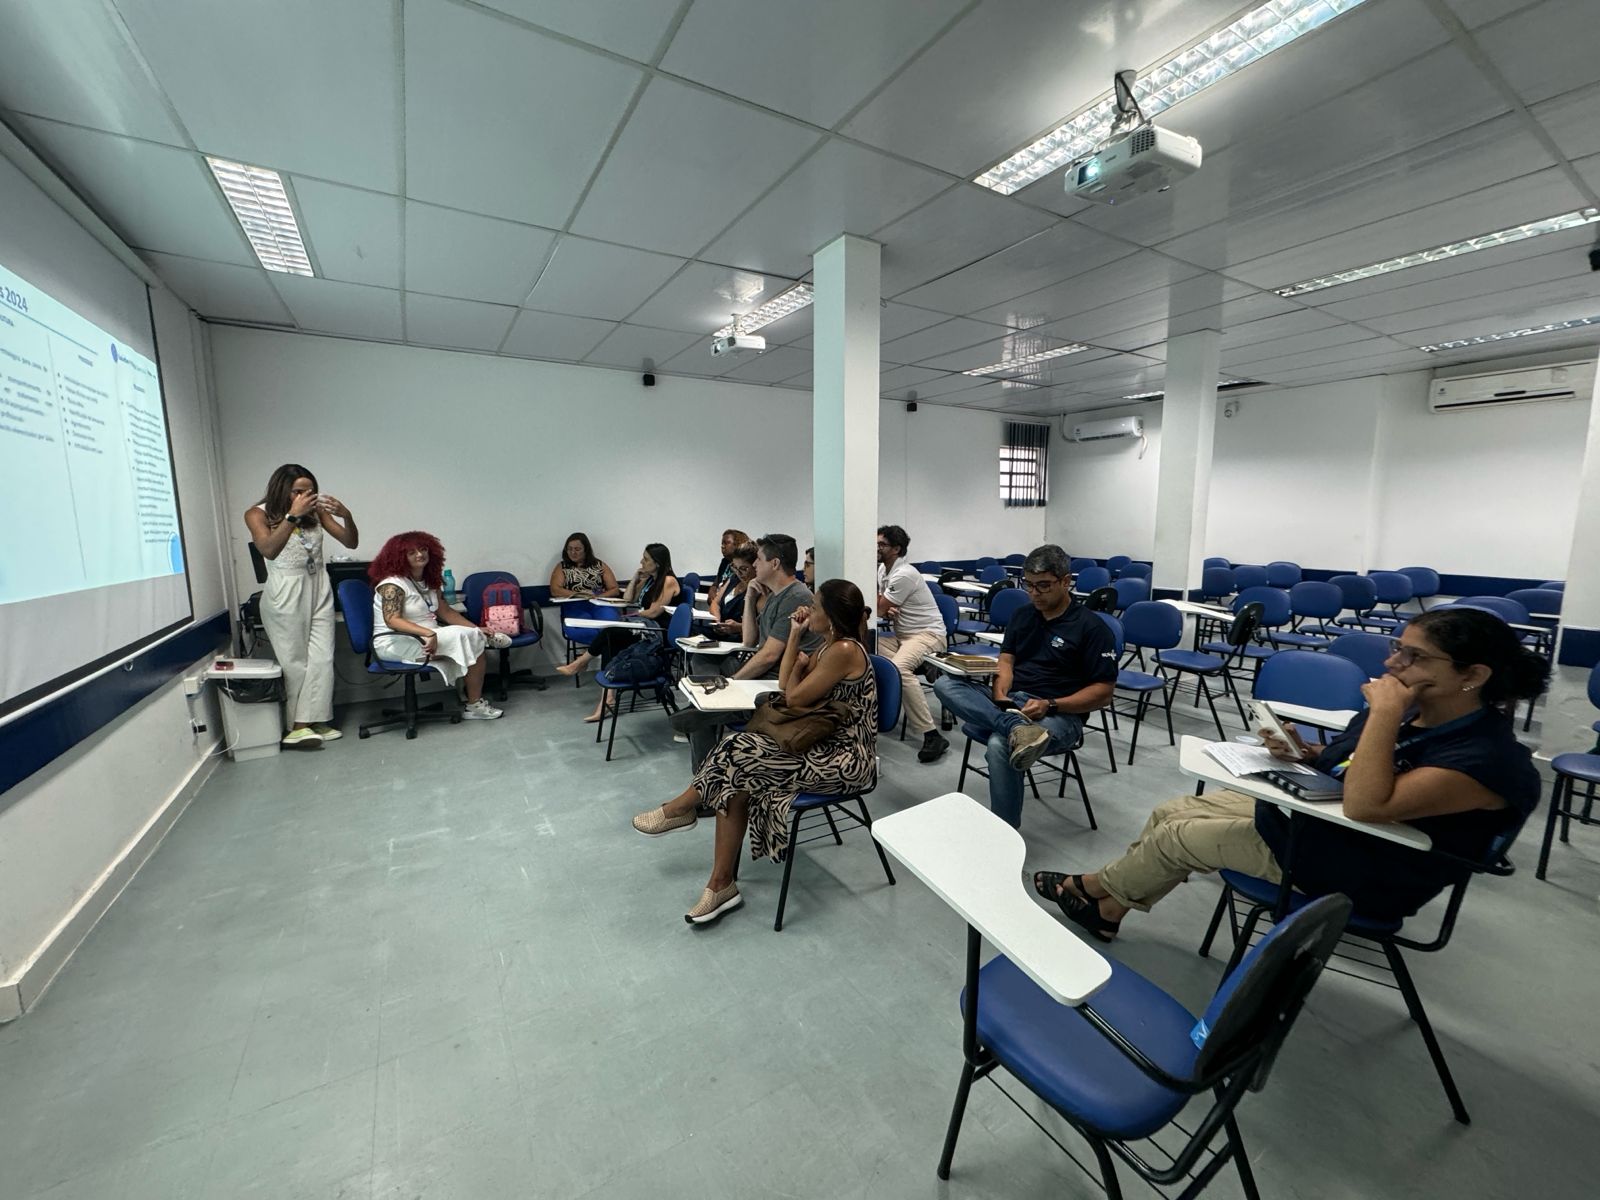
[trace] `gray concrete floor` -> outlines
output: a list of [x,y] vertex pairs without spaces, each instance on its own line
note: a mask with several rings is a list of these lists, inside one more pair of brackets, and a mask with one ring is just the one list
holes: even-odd
[[[594,691],[513,692],[505,720],[356,739],[356,710],[343,716],[351,736],[321,751],[222,767],[33,1013],[0,1029],[0,1194],[11,1200],[273,1197],[947,1197],[1092,1196],[1097,1189],[990,1085],[976,1088],[950,1183],[933,1174],[958,1071],[962,924],[913,878],[890,889],[861,835],[803,854],[784,932],[770,929],[780,872],[768,862],[745,866],[746,907],[704,931],[682,923],[709,868],[709,825],[654,841],[634,834],[627,819],[679,790],[688,760],[657,712],[625,717],[616,760],[606,765],[581,717]],[[1515,878],[1474,883],[1449,950],[1412,962],[1475,1124],[1456,1126],[1397,993],[1328,975],[1298,1023],[1266,1091],[1248,1098],[1239,1118],[1266,1197],[1595,1196],[1600,1168],[1600,955],[1600,835],[1584,829],[1556,853],[1549,883],[1532,878],[1537,832],[1530,823]],[[1111,776],[1093,740],[1082,759],[1102,829],[1088,832],[1075,799],[1028,802],[1029,867],[1096,867],[1123,847],[1155,803],[1184,787],[1164,738],[1148,728],[1138,763]],[[1199,1010],[1217,983],[1221,962],[1194,954],[1218,888],[1208,879],[1181,889],[1150,918],[1131,918],[1114,953]],[[913,743],[885,740],[877,816],[955,788],[959,747],[934,767],[916,764]],[[1207,1194],[1239,1194],[1230,1169]],[[1183,714],[1179,732],[1209,727]]]

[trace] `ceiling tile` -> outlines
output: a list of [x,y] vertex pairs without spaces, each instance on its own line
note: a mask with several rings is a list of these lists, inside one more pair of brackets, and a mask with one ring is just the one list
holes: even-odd
[[882,356],[885,361],[897,363],[919,363],[924,359],[950,353],[1011,332],[1002,326],[963,318],[954,318],[896,339],[882,341]]
[[123,38],[118,23],[107,19],[104,0],[12,0],[5,10],[6,36],[0,39],[0,108],[149,140],[184,146],[188,141]]
[[[1557,168],[1548,168],[1330,236],[1325,236],[1225,269],[1228,274],[1266,289],[1361,265],[1577,208],[1584,200],[1565,173]],[[1177,254],[1190,250],[1181,246],[1188,238],[1168,245]],[[1488,178],[1501,178],[1497,171]]]
[[680,0],[478,0],[484,5],[557,32],[642,62],[650,61],[680,4]]
[[[1239,364],[1255,363],[1371,340],[1372,334],[1369,329],[1351,325],[1339,325],[1262,342],[1245,344],[1222,350],[1221,361],[1224,373],[1244,373]],[[1399,349],[1398,344],[1389,349]]]
[[567,235],[560,239],[553,256],[524,302],[529,308],[618,321],[626,317],[685,264],[682,259]]
[[547,37],[488,14],[438,0],[409,0],[405,7],[406,189],[410,197],[551,227],[563,227],[642,75],[636,68]]
[[811,270],[813,253],[845,232],[864,237],[949,186],[947,178],[835,138],[810,157],[709,247],[704,257],[753,269],[797,276]]
[[[1232,372],[1255,377],[1259,374],[1272,375],[1287,371],[1344,363],[1349,364],[1355,374],[1363,373],[1369,360],[1376,358],[1387,360],[1415,359],[1420,353],[1414,349],[1387,337],[1358,337],[1316,347],[1284,350],[1278,343],[1267,343],[1258,347],[1251,347],[1232,363]],[[1261,357],[1245,357],[1258,353]],[[1299,339],[1285,339],[1292,343]]]
[[631,315],[632,323],[699,334],[709,339],[712,332],[728,323],[734,314],[744,314],[793,286],[794,280],[700,262],[692,262],[684,270]]
[[[702,339],[684,333],[623,323],[604,339],[584,360],[592,364],[638,369],[648,360],[660,366]],[[708,360],[711,356],[707,347],[696,347]]]
[[798,344],[810,345],[814,327],[815,305],[808,305],[761,328],[758,333],[767,339],[769,345]]
[[1059,222],[1054,227],[897,297],[906,302],[953,313],[972,313],[1028,293],[1133,253],[1136,248],[1071,222]]
[[818,139],[813,131],[766,113],[661,77],[652,80],[615,144],[572,226],[573,231],[608,240],[684,255],[693,255],[802,157]]
[[808,351],[785,346],[779,346],[746,360],[735,367],[725,378],[739,381],[770,384],[793,378],[810,371],[812,367],[812,353]]
[[201,158],[193,152],[33,119],[22,119],[27,140],[89,199],[90,206],[133,247],[255,267],[257,261]]
[[556,238],[553,232],[498,219],[411,202],[406,204],[406,288],[410,291],[516,305],[528,295]]
[[583,359],[616,326],[613,322],[582,317],[524,310],[517,318],[502,348],[501,353],[538,359],[575,362]]
[[1467,332],[1444,335],[1451,339],[1486,332],[1495,332],[1579,317],[1600,316],[1600,274],[1594,273],[1581,261],[1569,267],[1564,277],[1434,305],[1412,312],[1366,318],[1364,325],[1396,337],[1411,345],[1419,342],[1416,330],[1461,327]]
[[143,257],[176,294],[202,316],[216,319],[291,326],[293,318],[269,283],[266,272],[258,267],[249,268],[146,251]]
[[967,178],[1014,152],[1108,90],[1114,71],[1129,66],[1146,67],[1236,14],[1237,0],[1186,0],[1181,4],[1144,7],[1124,22],[1125,6],[1102,3],[1069,6],[1056,0],[988,0],[970,12],[842,127],[848,135]]
[[275,0],[268,11],[249,14],[213,0],[116,0],[116,7],[195,143],[203,152],[285,171],[310,175],[386,191],[398,191],[400,176],[399,33],[391,0]]
[[320,275],[330,279],[397,289],[401,283],[401,201],[396,197],[300,178],[290,180],[303,231]]
[[883,246],[881,267],[883,295],[895,295],[968,265],[1034,235],[1057,223],[1049,216],[983,188],[963,182],[918,209],[873,234]]
[[278,274],[272,282],[301,329],[351,337],[398,342],[403,340],[401,295],[399,291],[322,279]]
[[405,297],[406,339],[412,344],[493,352],[499,347],[518,311],[515,307],[408,292]]
[[[1202,277],[1200,269],[1150,250],[1135,250],[1120,243],[1111,243],[1118,250],[1130,251],[1107,262],[1104,257],[1066,257],[1063,261],[1078,267],[1071,276],[1039,290],[1024,293],[973,314],[978,318],[1019,328],[1033,328],[1077,313],[1092,310],[1132,296]],[[1217,296],[1224,295],[1225,282],[1218,279],[1211,286]]]
[[1466,27],[1471,29],[1543,1],[1541,0],[1444,0],[1445,4]]
[[1532,104],[1600,80],[1600,54],[1596,54],[1596,11],[1592,0],[1546,0],[1538,4],[1476,31],[1474,37],[1494,65],[1525,102]]
[[898,366],[880,371],[879,388],[881,394],[885,395],[910,389],[914,390],[919,384],[942,377],[947,372],[916,366]]
[[1289,312],[1236,325],[1224,331],[1220,339],[1220,346],[1225,351],[1335,326],[1342,323],[1336,318],[1314,309],[1299,308]]
[[1553,139],[1563,154],[1572,159],[1600,152],[1600,84],[1571,92],[1534,106],[1531,112]]
[[789,0],[696,0],[661,63],[662,69],[829,129],[887,77],[964,5],[967,0],[812,0],[799,5]]

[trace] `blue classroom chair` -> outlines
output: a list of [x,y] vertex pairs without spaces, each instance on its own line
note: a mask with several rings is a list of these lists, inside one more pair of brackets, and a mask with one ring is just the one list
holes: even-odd
[[[381,716],[391,719],[363,724],[358,729],[359,738],[366,739],[373,733],[404,726],[407,740],[416,738],[419,724],[426,721],[448,720],[453,725],[461,722],[460,712],[444,713],[442,703],[419,706],[416,691],[417,678],[433,668],[426,663],[395,662],[374,657],[371,646],[374,634],[373,590],[370,584],[358,579],[345,579],[338,586],[340,605],[345,617],[346,635],[352,650],[363,657],[367,673],[377,676],[398,676],[403,680],[402,709],[382,709]],[[410,634],[397,634],[404,637],[416,637]]]
[[1116,580],[1112,586],[1116,594],[1115,611],[1120,613],[1135,603],[1149,600],[1151,591],[1149,581],[1135,576],[1125,576]]
[[536,646],[543,637],[543,611],[523,591],[516,577],[507,572],[487,571],[468,574],[461,587],[468,620],[479,626],[484,620],[482,601],[484,590],[492,584],[507,583],[517,587],[520,598],[519,606],[526,622],[522,632],[512,637],[510,646],[498,649],[497,700],[505,702],[510,686],[526,687],[542,691],[547,687],[546,681],[530,668],[513,671],[510,662],[512,650]]
[[1105,564],[1111,574],[1114,581],[1132,562],[1131,556],[1123,555],[1115,555],[1108,557]]
[[1107,568],[1098,566],[1091,566],[1075,573],[1074,590],[1080,593],[1089,593],[1101,588],[1109,586],[1111,582],[1111,573]]
[[1413,589],[1413,597],[1417,602],[1420,609],[1426,610],[1426,600],[1431,599],[1440,594],[1442,583],[1439,573],[1431,567],[1403,567],[1398,570],[1412,581]]
[[1266,564],[1267,584],[1274,587],[1288,589],[1302,581],[1302,570],[1299,564],[1280,560]]
[[1242,565],[1234,567],[1235,588],[1241,592],[1248,588],[1268,586],[1268,574],[1266,566],[1252,565]]
[[[629,711],[635,711],[643,691],[653,692],[653,702],[659,704],[669,715],[677,709],[672,693],[674,684],[670,667],[665,673],[646,680],[613,680],[604,668],[596,672],[595,681],[599,687],[613,691],[608,713],[606,704],[602,704],[601,719],[596,728],[595,743],[599,744],[609,716],[610,731],[606,741],[606,761],[611,761],[617,728],[623,711],[623,693],[629,695]],[[673,646],[677,640],[690,636],[694,604],[688,600],[682,600],[677,605],[664,632],[653,624],[639,626],[641,637],[664,637],[668,646]]]
[[[1570,824],[1574,820],[1585,826],[1600,823],[1593,815],[1593,807],[1600,778],[1600,753],[1582,753],[1570,752],[1554,756],[1551,765],[1555,776],[1535,878],[1545,880],[1558,817],[1560,822],[1562,844],[1569,844]],[[1600,707],[1600,664],[1590,671],[1587,686],[1587,695],[1591,706]],[[1574,790],[1578,782],[1585,784],[1585,795],[1581,812],[1575,809]],[[1600,733],[1600,721],[1596,721],[1591,728]]]
[[1367,617],[1377,605],[1377,586],[1370,577],[1350,574],[1332,576],[1328,582],[1340,589],[1343,598],[1342,609],[1345,615],[1338,617],[1332,625],[1323,625],[1322,632],[1337,634],[1352,628],[1366,628]]
[[1144,562],[1131,562],[1119,573],[1118,578],[1139,578],[1148,581],[1152,578],[1152,565]]
[[[1248,1200],[1260,1199],[1234,1114],[1246,1091],[1261,1091],[1282,1044],[1333,951],[1351,911],[1344,896],[1328,896],[1308,904],[1267,934],[1225,977],[1200,1018],[1133,969],[1109,957],[1110,981],[1077,1008],[1059,1004],[1004,954],[979,968],[980,936],[969,926],[966,985],[961,994],[964,1062],[937,1174],[947,1181],[972,1083],[1002,1068],[1063,1117],[1092,1148],[1107,1200],[1121,1200],[1113,1155],[1155,1188],[1189,1181],[1182,1200],[1197,1196],[1230,1160]],[[1172,1124],[1192,1099],[1210,1093],[1210,1108],[1192,1129],[1175,1126],[1184,1140],[1175,1153],[1134,1147]],[[1208,1156],[1208,1148],[1220,1135],[1226,1141]]]
[[1182,640],[1183,622],[1181,613],[1171,605],[1147,600],[1130,605],[1122,615],[1123,643],[1126,651],[1120,660],[1116,688],[1137,694],[1138,700],[1133,715],[1134,725],[1131,737],[1128,764],[1132,766],[1139,732],[1153,695],[1158,691],[1162,694],[1170,745],[1175,745],[1171,711],[1171,697],[1165,674],[1132,669],[1127,664],[1137,658],[1140,666],[1144,667],[1143,650],[1175,649]]
[[1327,653],[1347,659],[1357,665],[1369,680],[1387,673],[1386,663],[1391,654],[1390,636],[1358,631],[1342,634],[1334,638],[1327,646]]
[[1301,624],[1307,621],[1319,622],[1313,628],[1322,629],[1342,611],[1343,599],[1340,589],[1328,582],[1303,581],[1292,586],[1289,590],[1292,619],[1290,629],[1277,631],[1273,640],[1282,647],[1294,649],[1326,649],[1330,640],[1326,634],[1299,631]]
[[[1225,694],[1234,698],[1242,726],[1249,727],[1230,668],[1243,663],[1244,648],[1251,644],[1262,614],[1261,603],[1246,603],[1236,613],[1223,641],[1229,649],[1227,654],[1210,654],[1195,650],[1169,649],[1159,650],[1154,657],[1159,668],[1169,668],[1180,675],[1188,673],[1196,677],[1196,707],[1202,695],[1206,700],[1218,732],[1219,741],[1227,738],[1206,679],[1221,679]],[[1174,679],[1172,685],[1175,690],[1179,680]]]
[[1367,706],[1361,688],[1370,678],[1361,667],[1345,657],[1303,650],[1285,650],[1264,663],[1254,685],[1253,695],[1256,700],[1275,701],[1323,709],[1360,711]]
[[1235,574],[1233,569],[1225,566],[1209,566],[1203,569],[1202,579],[1197,598],[1201,602],[1218,602],[1235,592]]

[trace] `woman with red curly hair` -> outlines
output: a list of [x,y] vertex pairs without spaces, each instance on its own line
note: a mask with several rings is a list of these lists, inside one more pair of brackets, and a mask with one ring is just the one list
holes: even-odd
[[390,537],[369,567],[369,577],[375,585],[373,655],[392,661],[424,662],[433,667],[449,685],[465,676],[464,719],[493,720],[504,714],[482,698],[486,647],[510,644],[505,634],[486,633],[440,599],[445,553],[439,540],[427,532],[411,531]]

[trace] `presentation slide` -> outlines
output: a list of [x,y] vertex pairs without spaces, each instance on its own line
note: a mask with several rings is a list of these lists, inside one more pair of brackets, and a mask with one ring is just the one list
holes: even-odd
[[0,510],[9,514],[5,556],[0,561],[0,605],[182,573],[183,551],[157,364],[0,265]]
[[[151,643],[193,619],[172,456],[147,295],[138,281],[108,280],[105,297],[78,284],[59,290],[80,299],[76,306],[63,303],[50,289],[0,263],[0,512],[4,518],[3,552],[0,556],[0,722]],[[77,309],[120,313],[119,334],[113,334]]]

